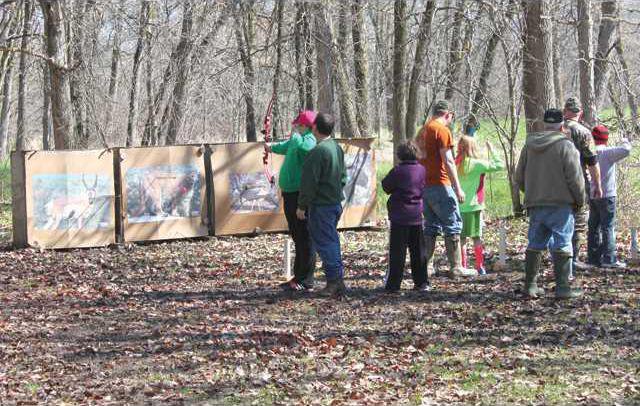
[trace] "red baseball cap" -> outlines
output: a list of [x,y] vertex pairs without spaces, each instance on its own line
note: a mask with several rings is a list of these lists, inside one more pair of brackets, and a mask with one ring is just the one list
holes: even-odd
[[592,135],[595,141],[601,141],[606,142],[608,139],[609,134],[609,130],[606,126],[602,125],[596,125],[592,130]]
[[305,111],[301,111],[298,115],[292,122],[293,125],[302,125],[311,128],[314,122],[315,122],[316,114],[314,111],[308,110],[303,110]]

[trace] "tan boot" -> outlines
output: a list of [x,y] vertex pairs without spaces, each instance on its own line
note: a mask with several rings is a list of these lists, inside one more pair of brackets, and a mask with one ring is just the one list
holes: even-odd
[[449,270],[449,277],[453,278],[460,277],[464,277],[477,276],[478,274],[477,270],[473,269],[467,269],[462,266],[462,262],[460,240],[460,235],[450,235],[445,237],[445,247],[450,269]]

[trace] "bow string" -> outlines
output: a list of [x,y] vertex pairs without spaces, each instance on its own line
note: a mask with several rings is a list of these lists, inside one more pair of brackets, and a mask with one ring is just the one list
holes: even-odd
[[275,178],[270,168],[271,154],[267,148],[267,143],[271,142],[272,124],[272,112],[275,99],[275,91],[272,95],[267,107],[267,109],[263,121],[263,127],[261,131],[263,135],[265,146],[263,154],[263,168],[264,174],[269,183],[272,185],[275,183]]

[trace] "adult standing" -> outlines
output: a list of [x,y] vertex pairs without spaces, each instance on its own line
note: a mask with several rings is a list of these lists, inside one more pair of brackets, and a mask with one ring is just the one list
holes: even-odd
[[[570,137],[579,153],[585,185],[585,201],[589,201],[589,195],[592,194],[595,199],[600,199],[602,195],[600,168],[594,142],[590,131],[586,126],[581,123],[583,112],[581,103],[579,99],[575,97],[569,97],[565,103],[563,114],[564,118],[564,128],[569,131]],[[587,230],[587,221],[588,217],[587,206],[583,205],[580,210],[575,213],[575,224],[572,238],[573,254],[572,272],[575,277],[575,270],[583,270],[591,268],[591,266],[579,260],[580,249],[584,241]],[[592,184],[593,190],[589,191]]]
[[557,109],[549,109],[544,114],[545,131],[528,135],[516,168],[515,181],[520,190],[524,192],[524,203],[529,215],[528,244],[525,257],[525,294],[532,299],[544,294],[544,290],[538,287],[537,280],[543,251],[548,247],[552,254],[556,282],[555,293],[557,298],[573,298],[581,296],[583,292],[570,289],[569,276],[571,269],[571,259],[573,254],[572,241],[574,226],[574,210],[578,209],[586,203],[585,185],[578,152],[563,132],[563,113]]
[[344,161],[344,152],[331,136],[334,126],[334,119],[330,114],[319,113],[316,117],[313,127],[313,133],[317,141],[316,147],[308,154],[303,166],[300,191],[298,202],[297,217],[301,219],[308,218],[308,225],[314,248],[318,253],[322,261],[328,285],[319,293],[324,296],[342,295],[346,290],[343,279],[343,266],[337,225],[342,213],[341,203],[344,198],[343,189],[347,179],[346,168]]
[[462,221],[458,204],[464,202],[465,196],[458,179],[453,153],[453,138],[449,126],[454,118],[454,114],[446,100],[441,100],[434,105],[432,118],[423,127],[417,137],[417,142],[420,147],[421,153],[420,163],[426,168],[426,183],[423,195],[424,205],[424,217],[425,251],[427,263],[430,262],[435,250],[436,238],[440,233],[444,235],[446,251],[449,264],[449,277],[466,276],[474,276],[478,273],[472,269],[467,269],[462,266],[460,240],[460,234],[462,230]]
[[296,215],[303,163],[306,156],[316,146],[316,140],[312,132],[312,127],[316,117],[315,112],[307,110],[302,112],[292,121],[293,133],[289,139],[280,143],[268,144],[264,147],[269,151],[285,156],[284,161],[279,173],[278,183],[282,193],[284,205],[284,212],[288,225],[289,233],[293,240],[296,254],[294,262],[294,278],[280,285],[284,290],[299,291],[313,288],[313,275],[315,268],[316,257],[312,247],[306,219],[298,219]]

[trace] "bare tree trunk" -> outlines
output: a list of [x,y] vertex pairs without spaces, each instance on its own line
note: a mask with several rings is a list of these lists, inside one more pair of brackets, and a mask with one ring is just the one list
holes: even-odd
[[356,96],[356,119],[361,137],[369,137],[368,106],[368,66],[366,50],[366,43],[364,34],[364,0],[354,0],[352,4],[352,16],[353,20],[352,27],[352,35],[354,51],[354,63]]
[[406,138],[405,119],[405,93],[404,72],[406,48],[407,37],[406,18],[406,0],[394,0],[394,40],[393,63],[393,144],[395,148],[402,143]]
[[523,75],[522,82],[525,112],[527,123],[527,132],[541,131],[543,127],[543,115],[545,110],[555,102],[553,87],[552,62],[548,59],[551,53],[546,51],[546,48],[551,46],[548,32],[542,18],[547,7],[547,0],[535,1],[522,0],[522,6],[525,16],[525,27],[523,33]]
[[608,79],[608,85],[609,95],[613,105],[618,121],[618,132],[624,135],[629,134],[629,129],[625,120],[625,116],[624,107],[620,100],[620,92],[613,76]]
[[17,124],[16,135],[16,150],[20,151],[24,150],[25,142],[25,96],[27,84],[26,69],[27,71],[27,60],[26,60],[31,27],[32,11],[32,3],[29,1],[25,1],[23,11],[23,19],[21,45],[21,52],[19,57],[18,92]]
[[51,0],[39,0],[42,10],[44,18],[44,29],[47,47],[47,55],[50,59],[49,64],[51,87],[51,99],[54,143],[55,149],[68,149],[70,144],[70,114],[71,104],[69,96],[69,91],[67,73],[65,70],[66,65],[65,44],[65,30],[63,22],[64,11],[62,2]]
[[379,11],[373,15],[371,19],[373,23],[374,27],[376,41],[377,61],[384,80],[381,80],[381,92],[380,96],[384,100],[386,124],[386,128],[390,129],[393,128],[393,99],[390,94],[393,90],[393,75],[392,64],[390,63],[389,50],[390,48],[387,41],[387,20],[384,12]]
[[276,5],[276,17],[277,23],[276,44],[276,59],[273,82],[273,92],[274,98],[272,114],[273,116],[273,126],[272,135],[274,139],[278,138],[279,132],[278,124],[280,123],[280,115],[278,99],[282,66],[282,51],[283,43],[282,45],[283,38],[282,34],[283,30],[283,18],[284,0],[277,0]]
[[638,115],[638,106],[635,99],[636,97],[631,88],[631,82],[628,65],[624,53],[624,49],[619,24],[617,28],[618,32],[618,37],[615,46],[619,62],[621,66],[621,72],[622,76],[621,81],[626,92],[628,105],[629,105],[633,130],[636,135],[640,134],[640,121]]
[[476,118],[481,106],[486,98],[489,77],[492,71],[495,54],[499,39],[500,34],[496,31],[494,31],[488,41],[478,82],[478,86],[475,93],[471,107],[470,116]]
[[182,26],[180,40],[177,46],[176,69],[176,79],[171,98],[171,112],[167,127],[167,132],[165,145],[174,145],[177,139],[177,135],[183,120],[186,90],[190,72],[189,57],[193,47],[193,41],[191,32],[193,25],[193,6],[191,0],[183,0],[183,11]]
[[304,62],[306,60],[303,47],[303,32],[302,27],[304,15],[304,4],[300,1],[296,1],[296,14],[295,23],[293,28],[294,44],[294,49],[296,64],[296,84],[298,92],[298,110],[304,109],[305,105],[305,93],[304,70],[305,69]]
[[50,76],[48,64],[46,62],[42,64],[43,78],[43,97],[42,120],[42,146],[43,150],[47,150],[51,149],[50,144],[50,140],[52,131],[51,114],[51,99]]
[[424,69],[424,60],[428,46],[431,32],[431,26],[435,11],[435,0],[429,0],[426,4],[422,17],[419,28],[414,60],[409,83],[407,102],[407,107],[405,124],[406,132],[406,139],[414,138],[416,133],[417,109],[418,91],[420,87],[420,77]]
[[317,86],[317,111],[329,113],[333,111],[334,97],[332,79],[332,60],[333,60],[331,47],[332,41],[332,36],[328,19],[326,15],[327,10],[319,4],[314,6],[314,25],[316,48]]
[[553,78],[555,94],[555,106],[559,108],[564,105],[564,92],[562,78],[561,62],[559,44],[560,42],[558,32],[558,23],[554,22],[553,24],[552,33],[553,43],[552,47],[553,69]]
[[347,47],[348,32],[346,19],[348,14],[348,5],[341,3],[340,8],[338,36],[331,34],[333,48],[338,51],[333,53],[333,62],[334,76],[336,80],[340,110],[340,130],[342,138],[351,138],[359,136],[354,110],[353,96],[351,90],[348,71],[346,65],[347,58],[346,45]]
[[577,0],[577,20],[578,42],[578,60],[580,76],[580,96],[583,106],[583,120],[591,125],[595,125],[597,120],[597,110],[595,98],[594,83],[594,69],[592,57],[592,48],[593,40],[592,31],[591,0]]
[[601,20],[594,66],[594,87],[596,103],[602,103],[604,88],[607,80],[609,64],[608,57],[611,50],[611,38],[616,27],[618,16],[617,1],[609,1],[601,2]]
[[11,108],[10,110],[11,96],[13,88],[13,60],[14,54],[10,53],[7,57],[6,63],[3,67],[5,71],[2,86],[2,94],[0,112],[0,160],[4,159],[8,151],[7,147],[9,139],[9,127]]
[[80,149],[87,149],[89,141],[85,126],[86,117],[85,104],[83,99],[82,82],[82,77],[84,69],[84,33],[86,29],[84,26],[84,17],[91,2],[82,0],[75,0],[74,10],[73,11],[74,17],[70,25],[69,33],[72,37],[71,65],[77,66],[75,70],[70,74],[69,87],[72,110],[74,121],[74,136],[76,145]]
[[255,35],[254,18],[253,2],[243,4],[238,4],[238,8],[234,14],[235,20],[235,32],[241,61],[243,66],[245,83],[243,92],[246,106],[245,122],[247,142],[253,142],[257,141],[255,118],[254,90],[255,84],[255,74],[253,64],[252,55]]
[[304,100],[301,108],[312,110],[314,109],[314,92],[313,83],[314,79],[313,58],[313,50],[311,34],[310,12],[307,3],[303,1],[296,4],[301,15],[300,16],[300,27],[301,34],[300,41],[302,56],[301,61],[305,61],[303,63],[304,68],[301,74],[301,82],[303,85]]
[[[140,64],[145,41],[145,34],[149,20],[150,12],[149,0],[142,0],[138,22],[138,33],[136,47],[133,59],[132,81],[129,96],[129,110],[127,124],[127,135],[125,143],[126,147],[130,147],[134,145],[137,139],[138,103],[139,88],[138,87]],[[143,141],[143,145],[147,145]]]
[[461,34],[464,21],[464,11],[466,0],[459,0],[455,14],[453,24],[452,22],[453,28],[449,52],[449,60],[447,70],[447,78],[444,99],[451,101],[454,95],[454,91],[458,80],[461,64],[463,57],[463,38]]
[[112,46],[110,70],[108,93],[108,103],[105,120],[105,128],[110,129],[114,107],[116,103],[115,99],[117,90],[118,78],[120,66],[120,58],[121,54],[120,47],[120,38],[122,27],[121,19],[119,16],[115,19],[113,31]]

